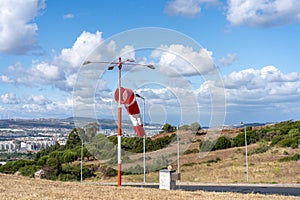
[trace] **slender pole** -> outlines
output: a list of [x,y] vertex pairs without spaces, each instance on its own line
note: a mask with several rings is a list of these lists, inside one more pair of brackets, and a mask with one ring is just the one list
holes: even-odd
[[82,138],[81,151],[81,164],[80,168],[81,172],[81,179],[80,180],[82,181],[80,181],[82,184],[83,178],[82,174],[83,174],[82,170],[83,166],[83,140]]
[[[144,185],[146,182],[146,131],[143,139],[143,153],[144,155],[143,154],[144,158]],[[143,124],[145,125],[145,99],[143,99]],[[145,130],[145,126],[144,127]]]
[[245,147],[246,161],[246,181],[248,182],[249,181],[248,176],[248,156],[247,141],[247,135],[246,126],[244,127],[245,135]]
[[121,98],[121,72],[122,66],[121,59],[119,56],[119,62],[118,69],[119,67],[118,74],[118,81],[119,93],[118,110],[118,137],[117,135],[118,141],[118,185],[120,188],[121,184],[121,162],[122,164],[121,155],[121,144],[122,126],[122,115]]
[[[177,134],[177,147],[178,145],[177,150],[177,155],[178,159],[177,157],[178,165],[178,177],[180,173],[180,144],[179,139],[180,141],[179,134],[179,127],[178,125]],[[179,185],[180,184],[180,180],[178,180]]]

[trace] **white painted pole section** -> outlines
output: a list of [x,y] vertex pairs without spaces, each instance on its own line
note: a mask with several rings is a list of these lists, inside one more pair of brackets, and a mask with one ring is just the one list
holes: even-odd
[[83,138],[81,138],[82,143],[81,146],[81,164],[80,168],[81,172],[81,180],[80,178],[81,182],[80,180],[81,184],[83,180]]
[[245,147],[246,161],[246,181],[248,182],[249,181],[248,174],[248,155],[247,140],[247,135],[246,126],[244,127],[245,135]]
[[[145,133],[143,140],[143,153],[144,155],[143,154],[144,158],[144,185],[146,182],[146,130]],[[145,99],[143,99],[143,117],[144,131],[145,129]]]
[[[177,146],[178,144],[177,150],[177,154],[178,160],[177,158],[178,162],[178,174],[180,174],[180,144],[179,139],[180,141],[179,134],[179,127],[178,125],[177,134]],[[180,184],[180,180],[178,180],[179,185]]]

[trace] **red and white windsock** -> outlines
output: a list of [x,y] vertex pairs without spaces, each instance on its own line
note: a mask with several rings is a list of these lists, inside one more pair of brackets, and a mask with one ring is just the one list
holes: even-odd
[[[143,124],[138,105],[135,99],[135,95],[133,91],[130,89],[121,87],[121,102],[119,103],[124,104],[124,105],[129,115],[130,119],[132,123],[136,133],[137,133],[138,137],[143,137],[145,134],[144,127],[143,129]],[[117,88],[115,92],[115,99],[118,103],[119,101],[119,88]]]

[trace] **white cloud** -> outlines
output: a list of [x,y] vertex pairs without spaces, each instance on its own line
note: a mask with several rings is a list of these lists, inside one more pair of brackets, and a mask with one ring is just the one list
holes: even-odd
[[164,12],[170,15],[179,15],[187,17],[193,17],[197,14],[201,12],[201,8],[200,6],[204,4],[213,4],[219,2],[216,0],[175,0],[173,1],[169,1],[166,6]]
[[66,14],[62,17],[65,19],[71,19],[75,17],[74,14],[70,13]]
[[24,54],[31,50],[38,49],[37,40],[37,32],[38,28],[37,24],[33,22],[35,18],[39,15],[39,12],[45,8],[45,4],[44,0],[32,0],[28,1],[10,0],[1,0],[0,3],[0,53],[15,54]]
[[237,61],[238,59],[237,55],[236,53],[232,54],[228,53],[226,57],[222,57],[219,61],[220,64],[224,66],[229,66],[233,64],[233,62]]
[[273,103],[281,103],[297,101],[300,103],[300,73],[295,72],[286,74],[283,73],[274,66],[266,66],[259,70],[252,69],[248,69],[238,72],[234,72],[224,77],[225,90],[226,90],[228,102],[235,103],[249,104],[256,105],[264,105],[269,106]]
[[0,78],[0,82],[7,83],[14,83],[14,80],[13,80],[9,77],[5,75],[1,75]]
[[151,57],[159,59],[159,69],[164,73],[169,73],[169,75],[177,75],[189,76],[209,74],[210,73],[215,72],[215,68],[214,61],[212,56],[212,52],[211,52],[204,48],[200,49],[198,52],[193,50],[193,48],[177,44],[172,44],[174,45],[166,46],[164,45],[157,49],[153,51]]
[[64,72],[59,69],[58,66],[47,64],[49,63],[43,62],[33,62],[33,66],[28,69],[24,67],[19,63],[14,64],[8,68],[9,75],[10,73],[12,77],[2,76],[1,81],[3,82],[8,81],[11,83],[23,84],[28,86],[41,85],[55,84],[55,82],[59,81],[63,79],[64,79]]
[[265,27],[271,26],[282,25],[291,23],[300,22],[300,0],[255,0],[257,1],[249,0],[228,0],[228,7],[227,19],[232,25],[237,26],[241,25],[260,26],[267,26]]
[[7,94],[3,94],[0,96],[1,98],[2,103],[7,104],[17,104],[19,103],[19,99],[18,101],[16,94],[12,93],[5,93]]
[[65,48],[62,50],[60,55],[56,58],[58,62],[63,62],[63,65],[70,68],[77,68],[77,69],[81,66],[85,59],[91,52],[93,50],[98,46],[104,41],[102,38],[102,33],[98,31],[94,34],[89,32],[83,31],[79,37],[76,40],[72,47],[73,48]]
[[71,116],[72,114],[72,104],[71,106],[72,101],[70,98],[66,98],[66,100],[56,101],[51,100],[45,96],[43,95],[30,95],[22,98],[23,99],[18,102],[18,104],[12,105],[9,107],[5,106],[4,110],[6,110],[8,114],[9,112],[11,117],[26,118],[37,117],[35,118],[42,117],[58,117],[58,118]]
[[51,104],[52,102],[52,101],[48,99],[43,95],[32,95],[30,96],[24,97],[24,102],[27,104],[31,104],[42,105]]
[[[14,83],[31,87],[34,86],[43,85],[55,87],[63,91],[71,92],[77,81],[77,76],[78,70],[88,55],[94,60],[101,60],[101,56],[112,57],[117,54],[115,41],[111,41],[103,48],[101,52],[96,49],[103,43],[102,34],[101,32],[91,33],[84,31],[76,40],[71,48],[66,48],[61,51],[61,54],[53,58],[53,63],[40,61],[33,61],[31,67],[27,67],[18,62],[13,65],[9,66],[6,74],[0,75],[0,82],[5,83]],[[96,66],[89,65],[85,72],[84,77],[87,81],[80,83],[82,87],[89,88],[89,83],[95,83],[99,78],[100,69]],[[125,46],[120,52],[125,54],[125,56],[132,57],[134,58],[134,48],[131,46]],[[98,73],[94,73],[96,69]]]

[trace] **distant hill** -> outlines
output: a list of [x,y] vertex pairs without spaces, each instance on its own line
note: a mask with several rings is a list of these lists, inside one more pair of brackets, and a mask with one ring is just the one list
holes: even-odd
[[[96,119],[80,117],[68,117],[70,118],[62,119],[47,118],[31,119],[4,119],[0,120],[0,128],[34,128],[38,127],[61,128],[73,129],[74,128],[82,125],[83,126],[87,125],[89,123],[96,122],[100,125],[100,129],[104,129],[115,130],[117,129],[117,123],[115,120],[111,119]],[[132,125],[130,121],[128,120],[123,120],[122,125],[123,129],[132,129]],[[163,126],[159,124],[146,124],[146,126],[150,126],[155,129],[156,128],[160,129]]]

